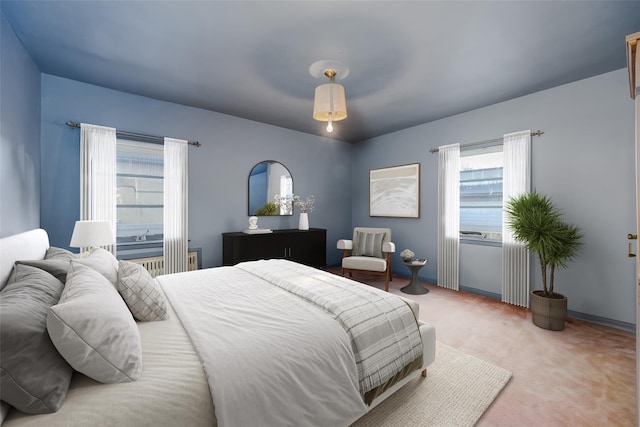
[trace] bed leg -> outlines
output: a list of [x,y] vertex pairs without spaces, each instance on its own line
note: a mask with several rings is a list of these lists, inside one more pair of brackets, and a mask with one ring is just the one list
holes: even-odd
[[427,377],[427,370],[426,368],[422,370],[421,376],[423,377]]

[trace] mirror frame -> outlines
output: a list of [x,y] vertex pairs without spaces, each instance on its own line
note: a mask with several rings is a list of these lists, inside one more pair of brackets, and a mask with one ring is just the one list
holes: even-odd
[[256,214],[255,212],[251,212],[252,190],[252,177],[257,176],[254,172],[257,168],[267,164],[266,173],[267,193],[274,193],[266,195],[265,207],[267,203],[273,202],[273,198],[275,194],[279,194],[279,191],[275,192],[269,192],[268,183],[271,179],[270,175],[272,166],[275,164],[279,165],[287,172],[288,176],[291,180],[291,194],[293,194],[293,178],[291,172],[285,165],[278,161],[274,160],[263,160],[254,165],[251,169],[248,178],[248,188],[247,192],[248,196],[247,205],[248,216],[289,216],[293,215],[293,212],[282,214]]

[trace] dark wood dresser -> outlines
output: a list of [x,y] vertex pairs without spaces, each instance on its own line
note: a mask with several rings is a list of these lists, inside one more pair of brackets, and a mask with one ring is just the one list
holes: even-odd
[[271,233],[265,234],[248,234],[241,232],[222,233],[223,239],[223,265],[227,266],[236,264],[243,261],[248,261],[273,258],[286,259],[315,267],[326,267],[326,229],[311,228],[305,231],[295,229],[275,230]]

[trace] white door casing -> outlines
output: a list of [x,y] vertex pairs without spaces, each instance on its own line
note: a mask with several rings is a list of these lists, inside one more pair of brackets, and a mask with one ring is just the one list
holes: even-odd
[[[635,99],[635,132],[636,174],[636,229],[628,234],[629,241],[636,240],[636,249],[635,254],[638,255],[637,236],[640,225],[640,85],[640,55],[637,55],[637,46],[640,39],[640,32],[626,36],[627,52],[627,60],[628,66],[631,98]],[[634,285],[636,289],[636,395],[636,422],[640,427],[640,360],[637,355],[640,355],[640,323],[640,270],[637,256],[635,257],[636,269],[636,282]],[[629,253],[632,257],[631,243],[629,243]]]

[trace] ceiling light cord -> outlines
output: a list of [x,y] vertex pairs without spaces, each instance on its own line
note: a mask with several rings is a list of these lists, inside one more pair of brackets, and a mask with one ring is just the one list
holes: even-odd
[[[329,92],[329,103],[330,111],[328,115],[328,123],[326,128],[327,132],[332,133],[334,129],[332,123],[333,119],[332,119],[334,108],[334,101],[333,88]],[[324,74],[329,78],[329,84],[333,86],[335,78],[336,72],[333,70],[325,70]]]

